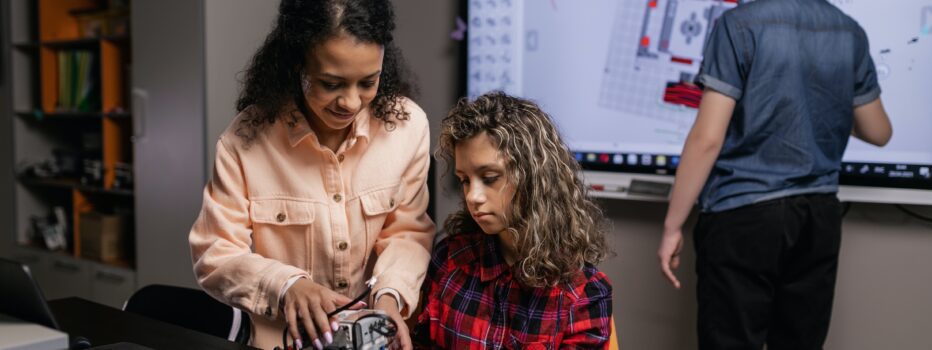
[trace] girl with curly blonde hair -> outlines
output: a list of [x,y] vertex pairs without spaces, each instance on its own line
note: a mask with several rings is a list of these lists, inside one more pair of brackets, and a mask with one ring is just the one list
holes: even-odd
[[578,175],[579,166],[563,142],[548,115],[530,101],[495,92],[481,96],[472,102],[462,98],[443,121],[437,157],[454,167],[464,195],[463,207],[447,219],[445,229],[450,236],[435,245],[425,285],[426,303],[415,330],[414,341],[418,346],[449,348],[533,348],[541,345],[547,348],[573,347],[602,348],[609,343],[612,301],[612,288],[606,276],[594,266],[608,255],[600,209],[586,196],[585,187]]

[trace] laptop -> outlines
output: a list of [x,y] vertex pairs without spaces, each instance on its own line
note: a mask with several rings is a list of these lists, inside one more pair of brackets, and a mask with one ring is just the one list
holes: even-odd
[[16,261],[0,258],[0,307],[0,313],[9,316],[25,321],[42,325],[49,328],[60,329],[42,293],[29,270],[28,266]]

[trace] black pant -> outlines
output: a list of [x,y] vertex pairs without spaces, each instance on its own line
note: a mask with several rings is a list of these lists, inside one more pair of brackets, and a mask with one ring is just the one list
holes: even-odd
[[781,198],[717,213],[701,214],[695,230],[696,267],[698,276],[697,292],[699,348],[703,350],[742,349],[760,350],[766,342],[768,350],[794,350],[821,349],[828,331],[831,315],[841,235],[841,205],[834,194],[816,194]]

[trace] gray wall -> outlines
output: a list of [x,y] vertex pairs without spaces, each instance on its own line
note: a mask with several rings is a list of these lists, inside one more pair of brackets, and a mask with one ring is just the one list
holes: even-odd
[[[932,275],[929,264],[932,253],[932,224],[911,218],[890,205],[856,204],[844,219],[842,247],[833,321],[826,349],[932,349]],[[907,206],[914,211],[932,218],[932,207]]]
[[[877,349],[932,349],[932,340],[927,336],[932,327],[932,281],[926,265],[932,252],[932,225],[911,218],[889,205],[854,203],[844,220],[842,246],[834,312],[826,349],[860,350]],[[618,256],[601,265],[615,285],[615,318],[618,324],[622,348],[639,349],[695,349],[696,345],[694,328],[696,305],[694,300],[695,286],[694,263],[691,235],[687,235],[687,242],[678,276],[684,284],[683,290],[676,291],[661,277],[656,261],[655,253],[666,208],[664,204],[614,200],[600,202],[614,226],[610,241]],[[932,216],[932,208],[909,206],[913,209]],[[693,227],[691,219],[687,227]]]
[[215,153],[215,144],[221,134],[236,115],[235,104],[240,88],[239,80],[253,54],[259,47],[270,30],[277,13],[278,1],[260,0],[205,0],[205,36],[206,76],[206,151],[205,174],[211,175]]
[[[435,149],[440,122],[455,102],[462,79],[458,70],[458,62],[460,55],[460,44],[450,38],[450,33],[455,29],[454,25],[459,1],[451,0],[432,1],[418,0],[394,0],[397,28],[395,34],[395,38],[419,83],[421,94],[416,100],[425,111],[430,121],[431,149]],[[435,199],[436,217],[443,218],[456,209],[458,195],[452,181],[452,176],[444,178],[440,176],[443,164],[434,163],[438,175],[432,189]],[[453,190],[439,191],[442,186]]]
[[[854,204],[844,221],[844,233],[833,321],[826,349],[860,350],[887,349],[932,349],[932,298],[932,275],[927,264],[932,253],[932,226],[907,217],[891,205]],[[608,238],[617,256],[601,265],[615,285],[615,316],[622,349],[696,349],[694,286],[695,282],[691,238],[688,234],[683,264],[677,273],[685,287],[676,291],[661,277],[655,256],[666,204],[615,200],[600,201],[614,228]],[[418,102],[426,110],[431,121],[432,139],[436,140],[439,122],[455,101],[458,81],[455,43],[449,39],[456,13],[456,1],[395,0],[399,22],[396,36],[414,72],[419,76],[422,95]],[[438,217],[442,218],[458,206],[456,188],[439,178],[433,189],[438,196]],[[932,216],[932,207],[911,207],[915,210]]]
[[132,3],[133,67],[132,83],[135,91],[133,113],[139,134],[135,137],[134,150],[136,189],[135,201],[136,219],[137,285],[162,284],[195,286],[187,234],[199,210],[204,174],[203,168],[205,91],[203,0],[138,0]]

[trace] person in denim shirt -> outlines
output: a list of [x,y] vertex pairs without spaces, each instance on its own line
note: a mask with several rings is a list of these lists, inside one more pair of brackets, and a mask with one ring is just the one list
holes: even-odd
[[658,255],[663,273],[677,289],[681,286],[672,271],[679,266],[683,239],[682,227],[697,198],[701,211],[695,230],[699,349],[762,349],[821,349],[829,327],[840,242],[841,208],[836,196],[841,159],[850,134],[876,146],[885,145],[893,132],[879,97],[880,91],[865,32],[856,22],[825,0],[759,0],[730,9],[716,21],[706,47],[697,83],[704,89],[697,118],[686,140],[664,226],[664,232]]

